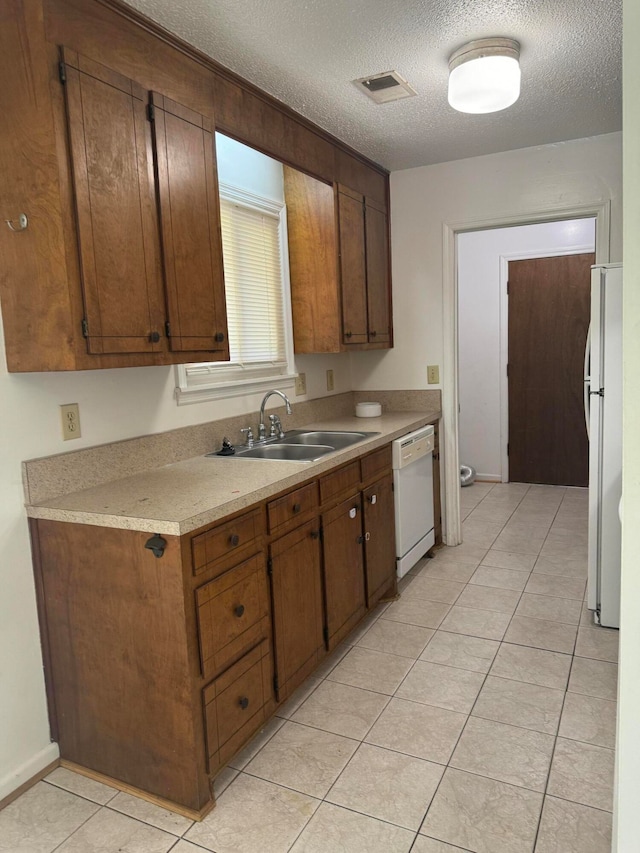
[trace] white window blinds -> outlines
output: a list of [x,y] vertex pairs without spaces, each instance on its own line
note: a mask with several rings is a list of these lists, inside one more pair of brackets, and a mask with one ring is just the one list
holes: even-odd
[[280,244],[280,216],[245,206],[234,201],[221,198],[221,220],[228,327],[231,363],[239,365],[286,364],[286,357],[282,272]]
[[291,322],[288,292],[289,283],[286,250],[287,243],[285,210],[283,204],[231,186],[220,184],[221,224],[230,358],[229,362],[197,363],[177,366],[176,399],[179,405],[245,394],[249,391],[267,390],[275,384],[281,388],[292,387],[294,381],[291,346]]

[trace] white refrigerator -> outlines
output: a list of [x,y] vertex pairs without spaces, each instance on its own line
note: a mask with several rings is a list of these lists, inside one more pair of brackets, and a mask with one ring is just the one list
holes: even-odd
[[589,439],[589,522],[588,545],[588,608],[594,612],[594,622],[607,627],[619,628],[620,608],[621,526],[618,510],[621,494],[622,466],[622,267],[620,263],[592,267],[591,290],[591,324],[585,359],[585,410]]

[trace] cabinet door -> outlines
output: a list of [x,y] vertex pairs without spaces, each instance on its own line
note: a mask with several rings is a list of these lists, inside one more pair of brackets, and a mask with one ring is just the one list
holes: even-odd
[[382,594],[394,584],[396,573],[395,528],[392,474],[389,474],[366,489],[363,493],[365,544],[365,556],[367,587],[367,603],[370,608],[378,601]]
[[338,193],[338,211],[340,250],[341,293],[342,309],[343,339],[344,344],[368,343],[367,329],[366,263],[364,217],[364,201],[362,197],[340,186]]
[[229,359],[224,290],[224,282],[213,120],[156,93],[151,93],[154,141],[156,150],[163,258],[166,283],[170,347],[172,351],[195,351],[216,352],[216,359]]
[[272,543],[270,547],[270,571],[272,583],[272,603],[274,626],[274,642],[276,657],[276,669],[279,697],[285,697],[314,668],[323,650],[323,629],[319,521],[315,520],[298,528]]
[[389,343],[391,336],[389,281],[388,233],[387,216],[383,208],[367,200],[365,211],[366,237],[367,304],[368,308],[368,342],[373,343]]
[[365,611],[365,602],[361,500],[359,492],[323,515],[324,571],[327,623],[330,648],[333,644],[332,639],[345,626],[345,633]]
[[146,113],[145,92],[134,82],[102,65],[65,48],[61,52],[78,234],[80,266],[85,314],[83,330],[89,353],[127,353],[152,352],[160,349],[163,318],[161,271],[158,263],[156,217],[154,206],[152,154]]

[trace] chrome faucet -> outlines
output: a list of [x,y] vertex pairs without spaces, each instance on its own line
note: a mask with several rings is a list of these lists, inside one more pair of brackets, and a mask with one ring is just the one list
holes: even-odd
[[[264,441],[266,438],[266,431],[264,421],[264,417],[265,405],[270,396],[277,395],[281,397],[285,403],[286,407],[286,411],[288,415],[292,414],[291,404],[287,396],[283,392],[274,389],[267,392],[262,401],[260,409],[260,421],[258,427],[258,441]],[[277,435],[274,422],[272,420],[271,435],[273,436]]]

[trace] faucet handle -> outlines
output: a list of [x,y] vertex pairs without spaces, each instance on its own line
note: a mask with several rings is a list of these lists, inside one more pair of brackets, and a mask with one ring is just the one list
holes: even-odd
[[275,414],[270,414],[269,419],[271,424],[270,431],[270,437],[274,437],[277,435],[281,440],[285,436],[279,416]]
[[240,429],[240,433],[246,434],[246,443],[248,447],[253,447],[254,437],[252,427],[248,427]]

